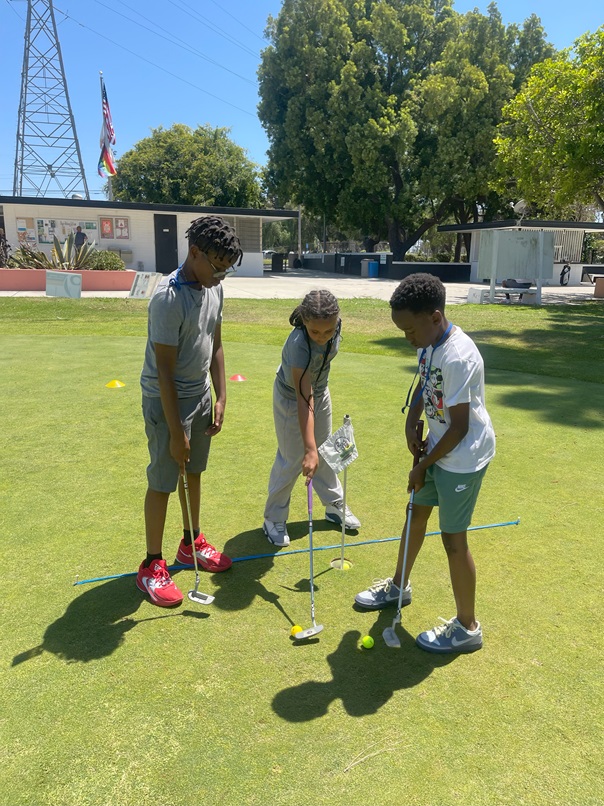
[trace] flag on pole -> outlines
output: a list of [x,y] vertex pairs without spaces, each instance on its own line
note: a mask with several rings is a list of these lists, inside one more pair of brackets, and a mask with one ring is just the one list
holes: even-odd
[[111,147],[116,141],[114,129],[104,81],[101,73],[100,79],[101,83],[102,108],[103,120],[100,139],[101,154],[99,159],[98,168],[98,172],[101,177],[115,176],[117,172],[114,161],[113,151]]
[[344,424],[321,445],[318,449],[321,455],[333,470],[337,473],[341,472],[358,457],[358,452],[355,443],[353,429],[350,418],[346,416]]

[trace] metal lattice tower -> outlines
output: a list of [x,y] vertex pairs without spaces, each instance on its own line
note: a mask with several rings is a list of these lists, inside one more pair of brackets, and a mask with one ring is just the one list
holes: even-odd
[[20,102],[18,119],[13,196],[50,196],[70,198],[75,193],[90,198],[69,97],[53,7],[52,0],[28,0],[28,5]]

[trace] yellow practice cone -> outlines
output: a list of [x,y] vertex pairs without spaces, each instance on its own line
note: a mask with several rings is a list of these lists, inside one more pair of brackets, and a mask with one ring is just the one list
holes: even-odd
[[107,389],[108,388],[120,388],[125,386],[126,385],[122,382],[118,380],[113,380],[106,384]]

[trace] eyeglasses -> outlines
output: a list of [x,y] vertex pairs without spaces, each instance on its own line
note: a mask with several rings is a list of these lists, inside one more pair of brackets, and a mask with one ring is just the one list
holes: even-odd
[[226,269],[220,268],[215,266],[213,262],[210,260],[208,255],[204,251],[204,254],[214,273],[214,277],[217,279],[223,279],[227,277],[227,276],[236,272],[235,266],[232,266]]

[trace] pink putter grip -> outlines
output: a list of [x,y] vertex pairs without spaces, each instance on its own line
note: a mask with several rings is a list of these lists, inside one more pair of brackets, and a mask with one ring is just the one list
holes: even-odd
[[307,488],[307,492],[308,510],[310,514],[312,511],[312,479],[308,482]]

